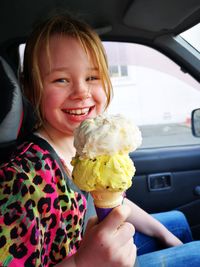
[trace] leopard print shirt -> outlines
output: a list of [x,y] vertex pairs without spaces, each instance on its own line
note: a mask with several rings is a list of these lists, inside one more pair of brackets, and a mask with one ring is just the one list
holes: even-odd
[[18,267],[19,266],[34,267],[53,266],[64,259],[74,254],[78,248],[82,237],[83,221],[86,208],[86,197],[79,191],[73,190],[59,162],[52,154],[56,154],[52,147],[44,140],[36,136],[33,141],[26,142],[18,148],[17,152],[10,162],[1,166],[0,171],[0,266]]

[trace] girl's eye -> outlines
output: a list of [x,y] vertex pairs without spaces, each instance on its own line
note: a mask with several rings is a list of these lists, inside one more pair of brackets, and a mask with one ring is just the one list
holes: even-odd
[[69,81],[65,78],[60,78],[58,79],[57,79],[53,82],[58,83],[68,83]]
[[87,78],[86,81],[90,81],[99,80],[99,77],[97,76],[91,76]]

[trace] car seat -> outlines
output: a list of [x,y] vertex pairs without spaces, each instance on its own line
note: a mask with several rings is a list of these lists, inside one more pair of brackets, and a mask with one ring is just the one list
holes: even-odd
[[10,155],[15,148],[18,143],[25,135],[25,129],[31,129],[33,122],[33,113],[30,105],[23,95],[16,75],[13,68],[11,66],[1,55],[0,58],[0,163],[7,161]]
[[23,117],[23,109],[22,96],[21,92],[16,76],[14,72],[6,61],[0,56],[0,162],[8,159],[9,155],[16,145],[16,141],[19,133]]

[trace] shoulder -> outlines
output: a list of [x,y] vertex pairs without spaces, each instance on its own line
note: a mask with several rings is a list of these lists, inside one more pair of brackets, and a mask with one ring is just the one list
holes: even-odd
[[5,163],[0,166],[0,186],[1,194],[11,190],[12,192],[18,188],[22,190],[25,186],[28,187],[34,182],[35,177],[40,174],[40,172],[45,165],[46,160],[50,154],[46,149],[43,149],[41,145],[36,143],[31,140],[29,140],[19,145],[12,155],[9,161]]
[[55,153],[50,145],[42,139],[38,137],[31,135],[31,136],[28,140],[23,142],[24,143],[19,144],[15,151],[12,154],[8,162],[2,164],[0,167],[1,170],[10,170],[10,168],[13,168],[17,170],[15,171],[23,171],[27,172],[29,171],[24,164],[25,162],[29,162],[30,165],[36,166],[41,162],[49,160],[53,160],[53,153]]
[[17,220],[17,216],[22,217],[30,213],[36,212],[35,206],[37,208],[41,200],[45,198],[47,194],[51,193],[55,186],[55,183],[52,183],[53,177],[55,176],[52,170],[49,166],[48,162],[50,156],[50,152],[38,144],[32,141],[27,141],[20,145],[15,152],[9,162],[6,163],[0,167],[0,193],[1,197],[0,204],[0,210],[2,211],[0,215],[4,216],[4,221],[7,216],[9,221],[11,219],[9,214],[13,213],[13,220]]
[[38,137],[34,137],[29,140],[21,144],[13,154],[9,162],[8,162],[0,166],[0,191],[1,191],[8,187],[11,188],[16,184],[20,187],[27,187],[27,189],[34,186],[36,188],[45,184],[49,184],[55,187],[58,182],[62,187],[66,182],[66,178],[62,168],[60,165],[58,157],[53,149],[46,141]]

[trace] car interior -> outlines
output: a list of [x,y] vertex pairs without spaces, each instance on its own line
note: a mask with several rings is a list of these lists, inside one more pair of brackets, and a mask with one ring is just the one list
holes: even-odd
[[[178,35],[200,22],[200,0],[188,0],[163,1],[155,0],[108,0],[95,1],[89,0],[40,0],[28,1],[22,0],[18,1],[4,0],[0,3],[0,120],[0,162],[5,162],[26,131],[31,128],[33,120],[33,113],[20,88],[19,75],[21,64],[19,46],[26,43],[26,39],[35,23],[43,17],[59,12],[68,12],[78,16],[89,24],[96,30],[103,42],[123,42],[144,45],[160,52],[178,65],[183,73],[190,74],[199,85],[200,81],[200,54]],[[136,173],[133,179],[133,185],[127,192],[127,196],[146,211],[152,213],[167,211],[175,209],[184,212],[190,224],[194,239],[200,240],[200,140],[195,144],[176,146],[169,146],[150,148],[142,148],[129,154],[136,167]],[[190,128],[196,129],[194,125],[199,123],[200,118],[198,114],[192,121]],[[196,140],[200,136],[196,134]]]

